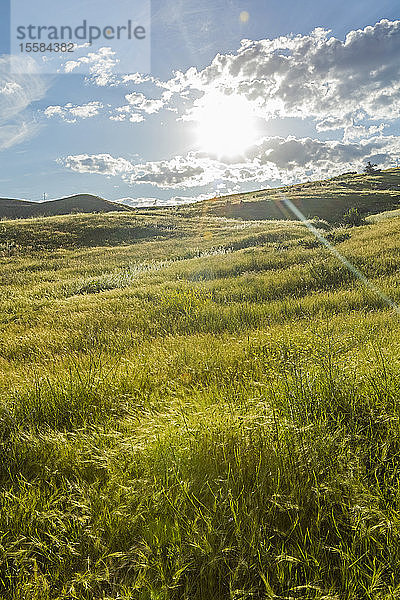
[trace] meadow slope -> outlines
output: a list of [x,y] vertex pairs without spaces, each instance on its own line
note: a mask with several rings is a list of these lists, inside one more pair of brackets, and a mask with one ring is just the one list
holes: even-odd
[[342,223],[350,208],[356,209],[363,217],[400,208],[400,168],[391,168],[372,175],[352,173],[347,173],[325,180],[304,182],[299,184],[213,198],[200,202],[187,209],[191,214],[200,214],[205,211],[209,214],[234,218],[247,219],[293,219],[294,215],[287,208],[281,200],[284,196],[293,202],[306,218],[312,218],[316,217],[327,220],[332,223]]
[[400,598],[400,496],[399,481],[400,425],[400,313],[386,305],[373,286],[400,304],[400,217],[380,219],[360,227],[332,229],[325,223],[314,221],[321,234],[374,285],[367,287],[301,223],[292,221],[239,221],[208,214],[197,216],[183,209],[42,218],[0,222],[0,379],[1,397],[0,420],[0,598],[4,600],[107,600],[242,600],[253,599],[386,600]]

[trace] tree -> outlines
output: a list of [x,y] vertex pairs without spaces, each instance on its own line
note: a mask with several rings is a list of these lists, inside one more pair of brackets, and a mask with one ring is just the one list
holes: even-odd
[[370,163],[372,162],[370,161],[369,160],[364,170],[365,173],[369,175],[373,175],[381,172],[381,170],[379,169],[377,169],[377,164]]

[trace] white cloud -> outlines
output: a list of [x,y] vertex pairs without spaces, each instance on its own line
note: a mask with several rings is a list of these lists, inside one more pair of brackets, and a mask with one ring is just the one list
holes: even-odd
[[141,114],[132,110],[132,108],[129,104],[124,106],[118,107],[115,109],[115,113],[111,114],[109,118],[114,121],[126,121],[128,120],[133,123],[138,123],[144,121],[144,116]]
[[125,104],[114,109],[108,116],[113,121],[143,122],[145,115],[158,113],[161,109],[174,110],[174,104],[179,107],[182,121],[196,118],[196,109],[209,94],[236,95],[247,100],[253,113],[265,119],[293,117],[313,119],[317,132],[338,131],[343,141],[326,141],[305,137],[268,137],[252,145],[239,156],[229,158],[194,151],[167,159],[133,164],[122,158],[114,158],[109,155],[80,155],[67,157],[63,164],[77,171],[119,175],[132,185],[147,184],[166,189],[186,189],[207,186],[237,186],[247,182],[262,184],[272,181],[292,182],[305,179],[326,177],[348,170],[360,170],[368,159],[384,167],[392,165],[400,150],[400,137],[382,134],[386,127],[400,116],[400,21],[383,20],[373,26],[350,32],[343,41],[332,36],[329,31],[319,28],[308,35],[294,35],[256,41],[244,40],[236,54],[219,54],[202,71],[192,67],[184,73],[178,72],[167,82],[136,73],[125,76],[118,83],[139,85],[151,84],[163,90],[160,98],[150,98],[139,90],[125,94]]
[[106,47],[66,63],[64,67],[66,72],[78,72],[81,66],[90,67],[90,80],[98,86],[135,85],[151,85],[163,89],[161,97],[153,98],[141,91],[134,91],[125,95],[125,103],[109,112],[109,118],[114,121],[142,122],[146,115],[156,114],[163,109],[184,113],[182,119],[195,118],[195,103],[201,101],[201,96],[217,92],[228,95],[234,94],[248,100],[255,114],[265,119],[292,117],[314,119],[317,132],[342,130],[344,142],[378,134],[385,121],[392,121],[400,116],[400,21],[383,20],[373,26],[349,32],[344,40],[337,39],[327,30],[318,28],[308,35],[291,35],[255,41],[243,40],[237,52],[228,54],[217,54],[210,64],[200,71],[193,66],[185,72],[177,72],[168,82],[149,75],[134,73],[117,77],[113,72],[118,59],[114,51]]
[[160,207],[165,206],[172,206],[190,204],[199,201],[207,199],[211,196],[206,194],[202,194],[197,196],[173,196],[167,199],[153,198],[155,197],[122,198],[114,202],[125,204],[134,208],[151,207],[156,206]]
[[81,173],[96,173],[106,175],[116,175],[132,171],[133,166],[130,162],[122,158],[115,158],[108,154],[100,154],[96,155],[80,154],[82,155],[68,156],[62,159],[58,159],[59,163],[72,170]]
[[118,114],[116,115],[112,115],[109,117],[111,121],[121,122],[126,120],[126,115],[122,114]]
[[304,138],[298,139],[290,135],[286,138],[276,137],[267,138],[247,151],[246,156],[249,160],[263,166],[274,167],[278,172],[278,178],[285,182],[290,182],[307,178],[321,178],[338,174],[344,170],[361,170],[367,160],[378,162],[383,166],[390,166],[396,158],[400,148],[400,138],[393,136],[378,136],[367,139],[362,139],[358,142],[323,141],[310,138]]
[[11,57],[7,55],[0,57],[0,150],[6,149],[29,139],[36,133],[39,127],[28,110],[33,102],[43,98],[47,89],[44,79],[39,75],[34,61],[29,57]]
[[16,124],[12,124],[0,125],[0,150],[4,150],[12,147],[26,140],[31,138],[37,130],[37,126],[32,126],[31,122],[21,121]]
[[17,93],[21,91],[22,89],[21,85],[14,81],[8,81],[4,83],[4,84],[0,89],[0,94],[7,95],[12,95]]
[[346,170],[361,170],[367,160],[371,160],[385,167],[390,166],[397,157],[400,150],[400,138],[395,136],[379,136],[354,142],[325,141],[309,138],[282,137],[277,136],[264,139],[247,150],[242,157],[218,159],[199,152],[190,152],[184,156],[177,156],[171,159],[134,164],[122,158],[114,158],[106,154],[69,156],[62,161],[66,167],[79,172],[100,173],[107,175],[118,175],[131,184],[148,184],[165,189],[202,187],[212,184],[221,186],[230,183],[237,185],[241,183],[254,182],[261,184],[273,180],[279,180],[286,183],[307,179],[316,179],[335,175]]
[[129,121],[133,123],[137,123],[145,121],[143,115],[135,113],[133,113],[129,115]]
[[134,92],[125,96],[125,97],[129,104],[133,106],[139,110],[143,110],[146,114],[152,114],[158,112],[164,105],[163,99],[148,99],[145,95],[141,93]]
[[143,74],[137,72],[132,74],[124,75],[122,78],[122,82],[125,83],[129,83],[140,84],[145,83],[150,81],[154,81],[154,79],[152,76]]
[[100,110],[103,106],[99,101],[93,101],[86,104],[79,106],[73,106],[69,107],[69,105],[66,106],[72,116],[79,118],[90,118],[98,114]]
[[316,123],[316,129],[318,132],[327,131],[333,131],[344,128],[350,124],[351,120],[347,117],[335,117],[329,116],[322,119]]
[[358,125],[353,123],[345,126],[343,136],[343,141],[346,142],[359,140],[363,138],[368,138],[374,136],[383,134],[384,130],[389,126],[383,123],[379,125],[375,125],[367,127],[363,125]]
[[177,156],[169,160],[157,161],[134,165],[130,175],[125,178],[132,184],[150,184],[162,188],[187,188],[203,186],[211,183],[216,180],[220,179],[222,175],[221,164],[217,161],[199,153],[191,152],[184,156]]
[[64,106],[55,105],[53,106],[48,106],[44,111],[44,113],[47,118],[57,117],[66,122],[70,123],[74,123],[79,119],[85,119],[93,117],[99,114],[100,111],[103,107],[102,103],[97,101],[93,101],[80,106],[69,103]]
[[116,52],[109,47],[102,47],[96,52],[90,52],[86,55],[78,58],[75,60],[68,61],[64,64],[63,68],[66,73],[71,73],[79,70],[82,65],[85,65],[86,69],[89,65],[89,71],[90,75],[89,80],[101,87],[116,85],[118,81],[113,72],[113,70],[119,61],[116,55]]
[[150,84],[164,90],[160,98],[151,98],[137,90],[125,95],[126,104],[117,108],[110,116],[111,120],[140,122],[139,114],[154,114],[165,108],[180,113],[183,121],[196,118],[196,104],[213,94],[235,95],[247,100],[254,114],[264,119],[293,117],[314,119],[317,132],[342,130],[343,142],[375,135],[382,130],[385,122],[400,118],[400,21],[382,20],[373,26],[349,32],[343,41],[332,36],[329,31],[317,27],[310,35],[292,35],[254,41],[244,39],[236,53],[217,55],[202,71],[192,67],[183,73],[178,71],[169,81],[162,81],[152,76],[135,73],[124,76],[117,83],[140,85]]
[[144,121],[144,117],[143,114],[153,114],[157,113],[164,108],[169,108],[168,104],[171,98],[171,92],[165,90],[159,99],[147,98],[142,92],[133,92],[125,95],[125,98],[128,104],[115,108],[115,112],[111,114],[110,119],[116,121],[121,121],[128,120],[135,123]]
[[127,205],[134,208],[147,207],[155,206],[161,201],[157,198],[151,197],[140,197],[136,198],[126,197],[127,198],[116,199],[115,202]]
[[271,40],[267,39],[256,41],[244,40],[239,50],[233,54],[218,54],[208,66],[200,71],[192,67],[185,73],[178,72],[169,83],[169,89],[182,93],[189,90],[195,92],[220,91],[227,94],[235,93],[244,96],[253,103],[259,115],[267,119],[274,117],[311,117],[322,122],[319,128],[324,129],[323,121],[329,120],[339,125],[361,110],[371,119],[392,119],[400,117],[400,21],[382,20],[374,26],[350,32],[343,41],[331,36],[328,31],[318,28],[309,35],[284,36]]

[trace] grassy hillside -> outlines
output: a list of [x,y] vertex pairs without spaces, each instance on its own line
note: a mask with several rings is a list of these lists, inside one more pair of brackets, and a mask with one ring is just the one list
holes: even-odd
[[363,215],[368,215],[394,209],[400,208],[400,168],[387,170],[375,175],[355,174],[346,174],[329,180],[310,182],[296,185],[222,197],[204,201],[189,210],[196,211],[205,211],[209,214],[244,219],[293,219],[282,201],[282,195],[290,199],[301,211],[308,218],[318,217],[336,223],[342,222],[344,216],[350,208],[355,208]]
[[15,199],[0,198],[0,218],[25,218],[32,215],[33,203],[28,201]]
[[4,198],[0,198],[0,218],[27,218],[35,216],[39,216],[62,215],[74,213],[89,213],[119,211],[127,211],[129,208],[120,204],[113,203],[96,196],[89,194],[79,194],[55,200],[40,202],[34,202],[10,199]]
[[[246,193],[214,198],[172,211],[181,215],[193,216],[202,214],[247,220],[292,220],[295,216],[289,212],[282,200],[283,196],[291,200],[308,219],[317,217],[339,225],[350,208],[355,208],[363,216],[373,215],[385,211],[400,209],[400,168],[394,168],[375,175],[355,174],[346,174],[330,179]],[[125,212],[132,210],[141,215],[143,210],[132,209],[125,205],[110,202],[99,197],[88,194],[80,194],[61,199],[43,202],[32,202],[0,198],[0,218],[25,218],[41,216],[52,216],[81,213],[97,213],[118,211]],[[152,209],[152,212],[163,214],[165,209]]]
[[118,244],[131,244],[145,238],[169,238],[190,231],[177,227],[176,220],[168,218],[167,214],[161,212],[156,215],[150,211],[145,211],[146,219],[141,215],[130,212],[120,212],[108,214],[78,214],[71,218],[66,218],[62,216],[44,217],[21,220],[5,220],[0,223],[0,243],[4,249],[8,247],[11,252],[20,251],[28,252],[32,250],[66,248],[77,248],[85,246],[98,246]]
[[[258,599],[387,600],[400,597],[400,501],[399,478],[400,434],[400,316],[350,271],[298,221],[239,221],[209,214],[177,217],[175,211],[153,211],[140,214],[79,215],[0,223],[0,273],[0,455],[0,598],[7,600],[37,599],[232,600]],[[335,248],[393,301],[400,302],[400,218],[390,218],[360,227],[323,231]]]

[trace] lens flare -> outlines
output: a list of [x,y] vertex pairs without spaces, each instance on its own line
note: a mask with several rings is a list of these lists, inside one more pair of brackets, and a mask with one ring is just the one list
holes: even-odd
[[303,214],[288,198],[281,196],[281,198],[285,206],[301,221],[302,221],[311,232],[350,272],[368,289],[378,296],[384,303],[395,311],[400,316],[400,306],[389,297],[379,288],[372,282],[356,267],[345,257],[337,251],[337,250],[306,218]]

